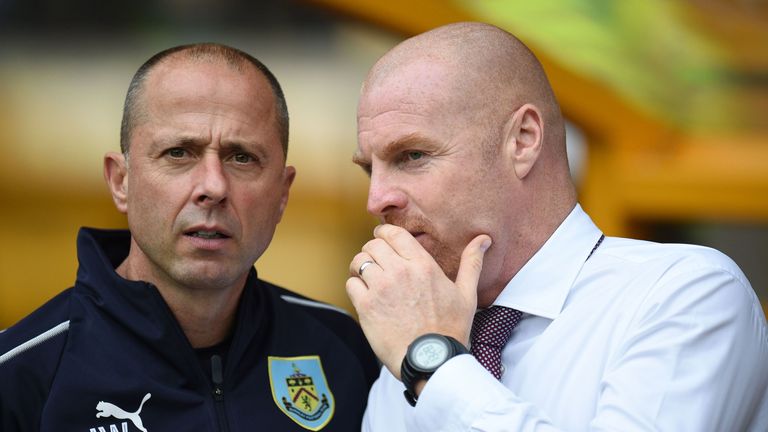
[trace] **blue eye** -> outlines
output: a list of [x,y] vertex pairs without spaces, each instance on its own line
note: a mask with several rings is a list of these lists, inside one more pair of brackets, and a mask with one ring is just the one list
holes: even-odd
[[243,163],[243,164],[251,162],[253,159],[251,156],[243,153],[239,153],[234,155],[233,159],[238,163]]
[[185,156],[187,151],[181,148],[173,148],[169,150],[168,151],[167,153],[170,157],[175,158],[181,158]]

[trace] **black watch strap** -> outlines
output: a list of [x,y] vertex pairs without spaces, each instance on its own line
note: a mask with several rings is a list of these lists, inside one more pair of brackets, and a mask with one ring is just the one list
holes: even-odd
[[[415,393],[415,384],[421,380],[428,380],[440,366],[450,359],[458,355],[469,353],[469,350],[461,343],[457,340],[449,336],[441,335],[432,333],[423,335],[416,339],[409,345],[408,350],[401,364],[401,378],[406,388],[404,392],[405,398],[411,406],[415,406],[417,401],[417,397]],[[421,368],[415,365],[412,361],[413,349],[420,342],[428,338],[437,338],[445,341],[448,348],[448,352],[443,361],[431,368],[427,369]]]

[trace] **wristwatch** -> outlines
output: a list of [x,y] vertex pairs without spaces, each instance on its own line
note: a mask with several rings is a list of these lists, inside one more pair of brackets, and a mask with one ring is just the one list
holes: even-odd
[[448,360],[458,355],[469,353],[468,349],[454,338],[438,334],[431,333],[420,336],[410,344],[401,366],[401,378],[406,388],[404,395],[411,406],[415,406],[417,399],[415,392],[415,384],[421,380],[428,380],[438,368]]

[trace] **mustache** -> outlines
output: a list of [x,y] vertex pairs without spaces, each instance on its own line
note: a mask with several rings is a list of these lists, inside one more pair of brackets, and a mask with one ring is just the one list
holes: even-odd
[[385,223],[397,226],[402,228],[413,234],[414,233],[429,233],[432,231],[430,222],[424,217],[420,215],[416,215],[408,216],[400,214],[389,214],[383,217]]

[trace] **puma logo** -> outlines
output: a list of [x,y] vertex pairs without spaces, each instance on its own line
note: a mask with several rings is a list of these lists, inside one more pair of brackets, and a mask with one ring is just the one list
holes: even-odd
[[109,402],[99,401],[96,407],[97,411],[96,418],[107,417],[113,417],[117,419],[130,420],[137,428],[143,432],[147,432],[143,425],[141,418],[139,416],[145,402],[151,397],[151,393],[147,393],[142,400],[136,412],[130,413]]

